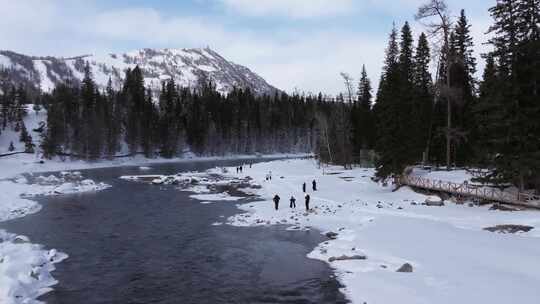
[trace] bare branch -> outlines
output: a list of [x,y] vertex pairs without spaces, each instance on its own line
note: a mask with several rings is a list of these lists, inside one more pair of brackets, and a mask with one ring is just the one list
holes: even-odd
[[345,84],[348,94],[348,102],[351,103],[353,102],[353,83],[354,79],[347,73],[343,72],[340,73],[341,76],[344,80]]

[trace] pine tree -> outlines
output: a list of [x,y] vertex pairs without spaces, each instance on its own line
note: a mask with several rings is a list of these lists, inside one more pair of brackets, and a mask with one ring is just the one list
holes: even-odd
[[539,0],[501,0],[489,10],[496,23],[489,29],[494,35],[490,42],[494,48],[493,56],[498,64],[497,83],[499,110],[493,114],[489,115],[497,132],[488,133],[488,141],[493,143],[493,149],[496,154],[492,160],[495,170],[488,177],[496,181],[511,181],[521,189],[525,189],[529,181],[538,181],[540,176],[540,123],[538,118],[540,111],[540,93],[538,87],[540,80],[540,33],[539,27],[540,17]]
[[122,116],[121,106],[118,99],[118,96],[114,90],[112,84],[112,80],[109,78],[107,86],[105,92],[105,106],[106,110],[105,113],[104,122],[106,127],[105,136],[105,153],[108,159],[112,159],[120,147],[119,143],[121,134],[123,117]]
[[433,135],[433,121],[432,117],[434,104],[434,95],[432,78],[430,72],[430,60],[431,56],[427,36],[422,32],[418,40],[418,44],[416,48],[414,59],[413,80],[414,93],[412,111],[411,117],[415,118],[413,128],[415,136],[412,140],[416,141],[413,145],[416,155],[423,153],[423,162],[427,161],[429,157],[430,140]]
[[374,108],[377,120],[377,135],[376,151],[378,155],[376,166],[377,171],[376,176],[380,179],[384,180],[393,175],[400,175],[406,166],[408,161],[408,152],[402,143],[406,137],[403,135],[404,129],[401,123],[402,119],[399,105],[401,82],[400,76],[402,72],[399,65],[399,48],[397,40],[397,32],[395,26],[390,34],[389,43],[386,52],[385,62],[377,96],[377,102]]
[[451,57],[454,58],[450,76],[451,88],[454,93],[453,105],[454,104],[452,139],[454,154],[454,161],[462,165],[467,159],[472,158],[473,149],[472,144],[474,143],[477,131],[476,121],[473,118],[473,110],[476,99],[476,80],[474,76],[476,72],[476,60],[473,55],[474,47],[473,40],[470,34],[470,30],[471,26],[468,21],[464,10],[462,10],[455,28],[451,35],[450,42],[450,49]]
[[363,149],[369,149],[372,143],[371,138],[373,138],[371,133],[374,129],[373,124],[374,123],[371,118],[371,106],[372,100],[371,85],[365,66],[362,66],[362,71],[360,80],[358,86],[357,99],[350,112],[351,130],[351,139],[353,155],[354,158],[361,158]]
[[[421,158],[423,146],[416,146],[416,139],[420,134],[416,133],[418,128],[416,126],[420,124],[420,117],[413,115],[414,91],[413,39],[411,29],[407,21],[402,28],[400,41],[399,68],[399,97],[396,101],[397,110],[400,115],[397,117],[402,130],[401,133],[403,140],[402,144],[404,160],[408,160],[412,164]],[[399,174],[402,172],[395,172]]]
[[24,123],[23,123],[21,128],[20,141],[20,142],[24,143],[25,147],[25,153],[34,153],[34,149],[35,145],[34,146],[33,141],[31,136],[28,132],[26,127]]
[[454,37],[452,44],[453,51],[456,55],[456,62],[457,62],[464,67],[464,76],[462,82],[464,98],[466,100],[474,96],[476,84],[476,80],[474,76],[476,73],[476,59],[474,56],[474,46],[473,39],[470,33],[471,26],[465,14],[465,10],[461,10],[460,16],[457,22],[453,33]]
[[477,122],[478,127],[477,132],[477,139],[475,143],[475,150],[476,160],[479,165],[485,167],[490,166],[493,159],[496,154],[498,144],[494,134],[503,134],[504,130],[500,129],[500,122],[504,115],[504,105],[500,96],[501,92],[499,88],[498,68],[492,55],[488,54],[486,58],[486,66],[484,70],[482,81],[479,88],[479,99],[474,108],[474,117]]

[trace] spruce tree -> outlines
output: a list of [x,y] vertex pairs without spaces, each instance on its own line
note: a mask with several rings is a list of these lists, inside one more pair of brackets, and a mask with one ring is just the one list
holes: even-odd
[[452,139],[454,154],[454,161],[460,164],[464,164],[468,159],[472,158],[473,148],[473,144],[476,139],[477,127],[473,112],[474,105],[476,101],[476,81],[475,77],[476,69],[476,60],[473,55],[474,47],[473,40],[470,34],[470,30],[471,26],[468,21],[464,10],[461,10],[460,16],[452,33],[450,40],[450,52],[454,62],[451,69],[451,88],[454,93],[454,105]]
[[494,48],[493,57],[498,62],[497,85],[500,101],[500,119],[493,122],[499,132],[489,134],[490,140],[496,153],[492,160],[495,169],[490,176],[493,180],[512,182],[522,190],[526,188],[529,181],[539,180],[540,172],[540,122],[538,118],[540,111],[540,93],[538,89],[540,78],[540,34],[539,26],[540,18],[539,0],[501,0],[489,10],[495,22],[490,30],[494,35],[490,42]]
[[35,145],[34,146],[33,141],[31,136],[28,132],[26,127],[24,123],[23,123],[21,128],[20,141],[20,142],[24,143],[25,147],[25,153],[34,153],[34,149]]
[[420,117],[413,115],[414,93],[414,76],[413,53],[413,39],[411,29],[407,21],[401,29],[399,63],[398,62],[399,70],[399,98],[395,100],[395,105],[399,114],[398,118],[398,122],[402,129],[401,135],[403,140],[402,144],[404,153],[403,158],[412,164],[417,160],[421,160],[421,155],[422,147],[417,147],[415,139],[420,135],[416,133],[416,126],[420,124]]
[[354,158],[361,157],[362,151],[368,150],[373,148],[373,143],[375,136],[374,132],[375,132],[374,120],[372,116],[372,89],[371,82],[368,76],[365,66],[363,64],[362,69],[361,76],[358,87],[357,100],[354,104],[351,110],[352,136],[353,152]]
[[394,27],[390,35],[388,46],[386,52],[385,62],[377,96],[377,101],[374,108],[376,114],[377,124],[377,137],[376,150],[378,157],[376,164],[376,174],[377,178],[384,180],[395,174],[400,175],[407,164],[408,160],[407,158],[408,152],[402,144],[404,140],[404,129],[401,124],[402,120],[399,103],[400,97],[401,72],[399,64],[399,57],[400,53],[397,38],[397,29]]
[[418,40],[414,58],[413,81],[414,93],[412,109],[412,114],[411,116],[415,118],[413,128],[413,133],[415,134],[413,146],[416,154],[423,154],[422,159],[424,163],[429,159],[430,140],[433,135],[433,122],[432,118],[434,103],[433,83],[430,71],[430,61],[431,55],[427,36],[422,32]]

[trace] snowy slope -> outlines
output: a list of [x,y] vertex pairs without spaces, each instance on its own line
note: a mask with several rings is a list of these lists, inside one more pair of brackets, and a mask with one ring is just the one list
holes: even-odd
[[201,78],[206,78],[212,80],[220,92],[225,93],[231,91],[233,87],[249,88],[258,94],[273,94],[277,89],[267,83],[264,79],[243,66],[230,62],[208,47],[204,49],[144,49],[122,54],[87,55],[70,58],[40,57],[32,57],[19,54],[9,51],[0,51],[0,69],[7,70],[9,80],[16,83],[23,83],[47,92],[52,90],[56,84],[68,80],[80,81],[83,76],[83,72],[86,61],[90,64],[94,78],[103,89],[110,78],[116,88],[122,83],[125,70],[129,68],[133,69],[137,64],[143,71],[146,85],[156,90],[160,90],[162,81],[172,78],[181,86],[190,87],[195,87]]
[[[47,118],[47,113],[45,109],[41,108],[41,110],[37,112],[33,109],[33,104],[27,105],[27,114],[23,120],[28,131],[32,138],[35,145],[38,147],[41,141],[40,133],[33,131],[40,126],[40,123],[45,123]],[[21,152],[25,150],[24,143],[20,142],[20,132],[15,132],[11,126],[1,131],[0,138],[0,154],[7,153],[9,148],[10,142],[12,142],[15,148],[14,152]]]

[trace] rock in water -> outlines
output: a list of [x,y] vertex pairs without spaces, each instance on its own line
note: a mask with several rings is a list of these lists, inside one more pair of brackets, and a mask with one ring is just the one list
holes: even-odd
[[403,264],[397,271],[397,272],[408,273],[412,273],[413,271],[413,266],[411,264],[407,263]]
[[353,260],[366,260],[367,258],[366,256],[362,255],[355,255],[351,256],[341,255],[343,256],[335,257],[331,257],[327,260],[330,262],[338,261]]
[[497,204],[499,203],[495,204],[488,210],[511,211],[509,212],[515,211],[519,211],[519,209],[514,208],[501,204]]
[[327,234],[326,232],[326,236],[330,239],[337,239],[338,233],[332,232],[328,232]]
[[492,232],[505,233],[515,234],[516,233],[523,233],[531,231],[531,230],[535,228],[531,226],[517,225],[499,225],[497,226],[484,228],[484,230]]
[[425,203],[428,206],[444,206],[444,203],[442,199],[438,196],[430,196],[426,198]]

